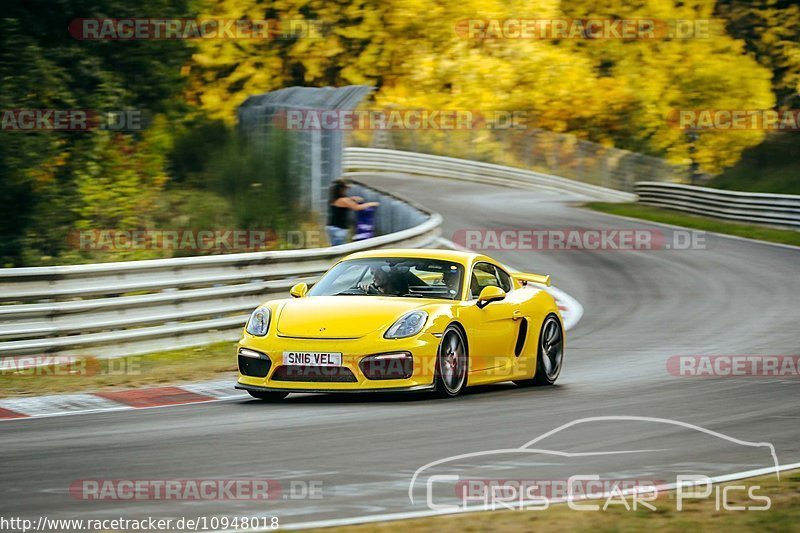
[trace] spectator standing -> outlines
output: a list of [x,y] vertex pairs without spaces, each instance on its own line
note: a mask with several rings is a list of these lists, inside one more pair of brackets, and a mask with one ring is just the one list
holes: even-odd
[[328,211],[328,216],[326,228],[328,232],[330,243],[333,246],[344,244],[347,239],[349,229],[348,220],[349,211],[361,211],[379,206],[379,202],[363,202],[363,198],[355,196],[348,196],[348,185],[343,179],[338,179],[331,184]]

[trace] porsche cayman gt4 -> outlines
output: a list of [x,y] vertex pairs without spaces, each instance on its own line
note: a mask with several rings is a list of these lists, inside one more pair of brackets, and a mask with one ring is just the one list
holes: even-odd
[[268,301],[251,313],[238,346],[239,388],[262,400],[280,400],[291,392],[432,391],[443,397],[457,396],[465,387],[507,381],[523,385],[555,383],[561,370],[564,356],[564,326],[556,301],[544,288],[550,284],[550,276],[513,272],[488,256],[467,252],[419,249],[386,249],[352,254],[339,261],[311,288],[301,282],[290,289],[291,298]]

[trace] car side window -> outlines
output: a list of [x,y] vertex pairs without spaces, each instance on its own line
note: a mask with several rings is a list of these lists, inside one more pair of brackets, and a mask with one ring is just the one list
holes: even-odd
[[473,269],[470,286],[470,290],[472,298],[478,298],[482,289],[488,286],[493,286],[502,287],[497,275],[497,272],[494,266],[488,263],[476,263]]
[[509,292],[512,290],[513,286],[510,275],[500,268],[496,268],[497,275],[499,280],[499,285],[505,292]]

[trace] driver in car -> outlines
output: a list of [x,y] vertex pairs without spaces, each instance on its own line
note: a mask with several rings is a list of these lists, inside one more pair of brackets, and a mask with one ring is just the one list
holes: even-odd
[[397,277],[400,273],[395,273],[385,270],[381,267],[372,267],[371,271],[373,279],[371,283],[363,283],[358,286],[368,294],[379,295],[385,295],[400,296],[408,292],[407,290],[402,290],[399,283]]
[[444,272],[442,276],[442,280],[449,290],[452,295],[456,295],[460,289],[460,276],[458,270],[450,270]]

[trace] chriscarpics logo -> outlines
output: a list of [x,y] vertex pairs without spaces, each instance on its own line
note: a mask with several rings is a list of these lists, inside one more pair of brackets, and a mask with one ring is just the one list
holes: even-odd
[[[758,485],[716,485],[718,481],[753,475],[774,474],[779,480],[781,468],[773,445],[768,442],[752,442],[682,421],[653,417],[620,415],[583,418],[567,423],[534,438],[518,447],[498,448],[435,459],[417,469],[411,479],[407,493],[412,504],[439,513],[501,510],[543,510],[559,502],[576,511],[601,512],[612,508],[655,513],[669,505],[682,512],[688,500],[711,500],[718,511],[762,511],[770,508],[771,500]],[[742,463],[756,467],[747,472],[740,472]],[[674,498],[663,497],[667,491],[674,491]],[[687,462],[687,451],[691,451],[691,463]]]

